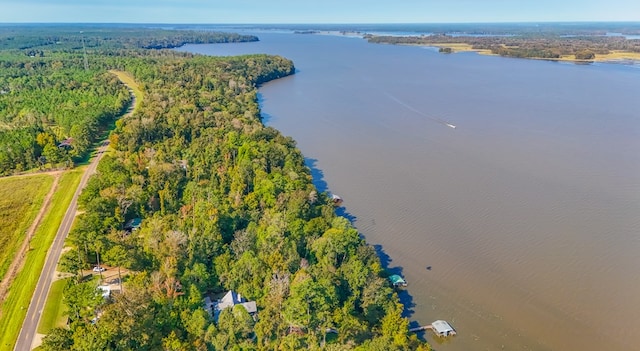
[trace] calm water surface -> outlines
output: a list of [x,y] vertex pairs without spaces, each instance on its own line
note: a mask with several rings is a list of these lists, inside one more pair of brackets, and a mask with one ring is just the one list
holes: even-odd
[[439,350],[637,350],[640,344],[640,180],[640,69],[618,65],[575,65],[464,54],[444,55],[425,48],[367,44],[361,39],[332,36],[260,33],[260,43],[185,46],[182,50],[214,55],[230,55],[261,52],[282,55],[295,61],[297,74],[265,85],[260,90],[266,122],[297,140],[300,148],[331,191],[345,198],[345,209],[368,242],[379,247],[391,270],[402,273],[411,284],[403,296],[411,320],[425,325],[437,319],[449,320],[460,334],[444,343],[428,333],[426,337]]

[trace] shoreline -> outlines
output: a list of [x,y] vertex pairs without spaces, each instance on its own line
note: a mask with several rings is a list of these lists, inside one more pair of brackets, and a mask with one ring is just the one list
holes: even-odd
[[495,54],[488,49],[474,49],[471,44],[451,42],[452,43],[408,44],[382,43],[377,43],[375,44],[397,45],[416,46],[428,48],[452,48],[452,53],[469,52],[475,52],[481,55],[490,56],[496,56],[508,58],[537,60],[580,63],[592,63],[596,62],[601,63],[609,63],[632,62],[635,64],[640,64],[640,53],[616,50],[606,54],[597,54],[593,59],[587,60],[576,59],[573,55],[565,55],[559,58],[525,57],[508,56]]
[[[589,60],[577,59],[572,55],[564,55],[559,58],[525,57],[510,56],[495,54],[489,49],[474,49],[470,43],[455,42],[437,43],[389,43],[381,42],[376,44],[415,46],[430,48],[452,48],[452,53],[467,52],[475,52],[481,55],[490,56],[496,56],[510,58],[539,60],[563,62],[570,62],[578,64],[599,63],[612,63],[616,64],[628,62],[632,64],[640,64],[640,53],[636,52],[617,50],[612,50],[607,54],[596,54],[594,58]],[[310,35],[328,35],[344,37],[366,39],[367,33],[356,31],[323,31],[321,30],[310,33],[299,33]]]

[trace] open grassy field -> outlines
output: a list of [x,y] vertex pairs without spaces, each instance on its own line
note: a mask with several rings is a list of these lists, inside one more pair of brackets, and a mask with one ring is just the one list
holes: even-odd
[[608,54],[596,54],[595,61],[606,61],[627,60],[633,60],[640,61],[640,53],[634,52],[616,51],[612,51]]
[[40,275],[48,251],[56,235],[58,229],[83,173],[83,169],[79,168],[66,172],[61,176],[57,190],[52,199],[52,205],[44,217],[31,242],[31,247],[27,255],[23,268],[12,283],[7,297],[0,307],[1,314],[0,319],[0,350],[11,349],[16,341],[24,319],[34,290]]
[[43,311],[41,317],[37,332],[41,334],[48,334],[53,328],[60,327],[64,327],[66,323],[66,319],[65,315],[66,311],[66,305],[62,301],[64,288],[68,280],[72,278],[58,280],[52,283],[51,288],[47,297],[47,302]]
[[25,177],[18,177],[0,178],[0,223],[3,223],[0,227],[0,258],[0,280],[4,278],[8,268],[24,239],[27,230],[35,218],[43,203],[44,198],[50,189],[55,177],[45,174]]
[[471,51],[486,55],[494,55],[491,50],[485,49],[474,49],[471,44],[463,43],[455,43],[446,43],[428,44],[431,46],[442,48],[451,48],[453,52],[467,52]]

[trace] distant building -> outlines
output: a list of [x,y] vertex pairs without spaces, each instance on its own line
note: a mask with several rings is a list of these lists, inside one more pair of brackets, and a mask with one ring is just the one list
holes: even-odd
[[73,148],[72,144],[74,140],[73,138],[67,138],[58,144],[58,148],[65,148],[63,149]]
[[239,294],[235,292],[230,290],[220,299],[216,302],[212,302],[210,298],[206,297],[204,300],[205,309],[211,314],[212,313],[215,321],[217,322],[220,312],[225,309],[234,307],[236,305],[242,305],[247,311],[250,315],[254,316],[257,312],[257,306],[255,301],[248,301]]

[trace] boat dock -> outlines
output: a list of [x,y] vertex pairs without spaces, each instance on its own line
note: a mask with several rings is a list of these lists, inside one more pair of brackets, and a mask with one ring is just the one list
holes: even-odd
[[339,195],[333,194],[331,196],[332,203],[333,201],[334,206],[341,206],[343,202],[343,200]]
[[392,286],[397,288],[400,287],[407,287],[408,283],[404,279],[402,276],[393,274],[395,275],[388,276],[390,277],[388,278]]
[[411,332],[417,332],[427,330],[433,330],[438,336],[445,337],[449,336],[456,335],[455,329],[447,322],[443,320],[438,320],[429,325],[428,325],[411,328],[408,330]]

